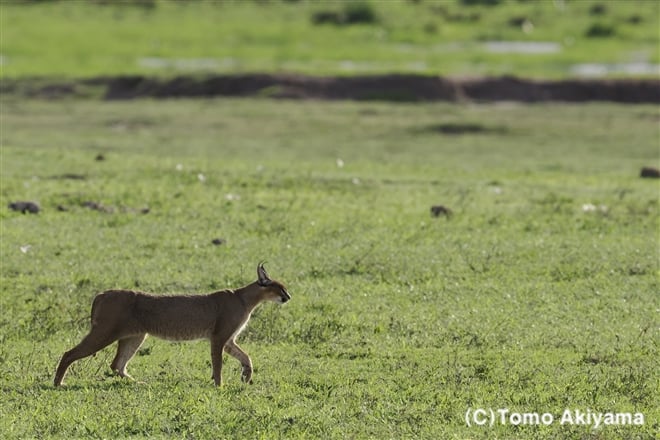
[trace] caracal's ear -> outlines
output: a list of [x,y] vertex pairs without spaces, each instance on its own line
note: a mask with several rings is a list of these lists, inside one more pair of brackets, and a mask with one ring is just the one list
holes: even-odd
[[262,286],[265,286],[271,283],[271,280],[266,271],[263,265],[263,262],[262,262],[258,264],[257,269],[258,280],[258,284]]

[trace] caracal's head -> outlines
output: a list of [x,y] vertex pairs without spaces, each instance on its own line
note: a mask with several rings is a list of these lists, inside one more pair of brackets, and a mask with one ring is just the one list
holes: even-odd
[[285,286],[277,281],[270,279],[262,263],[258,263],[257,270],[258,279],[257,283],[262,290],[265,300],[272,301],[282,305],[292,299]]

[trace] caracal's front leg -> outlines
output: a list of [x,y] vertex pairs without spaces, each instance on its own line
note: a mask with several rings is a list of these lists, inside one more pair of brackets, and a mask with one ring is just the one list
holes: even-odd
[[225,345],[224,350],[231,356],[237,359],[241,363],[242,367],[242,373],[241,378],[244,383],[252,384],[252,378],[251,380],[253,369],[252,362],[249,356],[236,344],[234,340],[229,340]]

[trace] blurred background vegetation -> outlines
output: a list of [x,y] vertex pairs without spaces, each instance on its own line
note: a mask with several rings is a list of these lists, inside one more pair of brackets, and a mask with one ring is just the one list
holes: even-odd
[[5,77],[85,77],[122,74],[141,74],[163,76],[188,74],[266,72],[336,75],[399,73],[458,76],[512,75],[543,78],[587,77],[657,77],[660,72],[660,2],[653,0],[543,0],[463,0],[321,1],[287,0],[224,1],[114,0],[3,0],[0,6],[0,76]]

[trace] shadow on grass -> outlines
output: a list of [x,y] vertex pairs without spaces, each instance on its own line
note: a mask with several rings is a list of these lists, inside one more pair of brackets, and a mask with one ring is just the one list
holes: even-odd
[[444,135],[452,135],[456,136],[459,135],[482,134],[498,134],[502,135],[507,134],[511,131],[507,127],[501,126],[492,126],[468,122],[450,122],[444,123],[432,124],[422,128],[418,131],[425,132],[438,133]]
[[77,382],[73,380],[60,386],[55,386],[52,382],[48,383],[41,383],[36,386],[42,391],[48,391],[52,390],[61,391],[82,391],[90,389],[109,391],[112,390],[118,390],[148,385],[146,382],[134,380],[110,377],[91,381],[87,380]]

